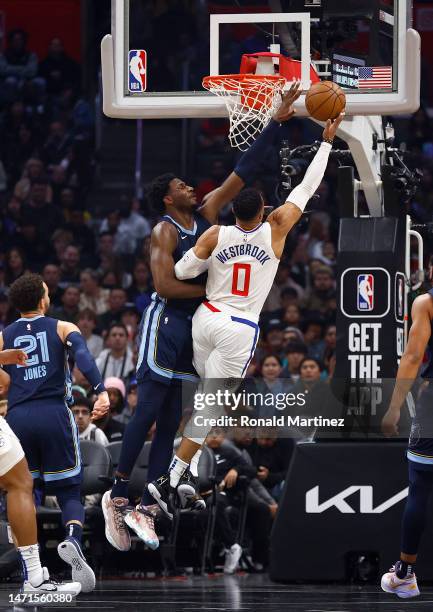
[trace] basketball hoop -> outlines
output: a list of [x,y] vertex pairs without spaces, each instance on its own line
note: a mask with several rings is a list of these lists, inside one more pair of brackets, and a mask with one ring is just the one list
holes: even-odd
[[268,123],[277,107],[280,99],[278,95],[282,90],[286,82],[285,78],[279,75],[232,74],[230,75],[217,75],[204,77],[202,84],[204,88],[216,95],[222,97],[229,113],[230,123],[229,140],[232,147],[236,147],[242,151],[246,151],[258,135]]

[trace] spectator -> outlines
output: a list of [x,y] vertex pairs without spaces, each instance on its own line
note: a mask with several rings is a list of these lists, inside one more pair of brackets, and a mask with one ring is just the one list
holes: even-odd
[[[150,234],[151,230],[149,222],[140,214],[134,208],[134,201],[124,195],[121,200],[121,204],[119,216],[119,222],[116,229],[114,244],[114,252],[119,255],[131,255],[135,253],[143,239]],[[101,227],[101,231],[105,230],[104,221]]]
[[79,387],[79,389],[84,391],[84,396],[89,397],[93,394],[93,389],[91,385],[87,380],[87,379],[75,365],[72,371],[72,379],[74,386]]
[[[73,208],[68,211],[63,210],[67,223],[63,226],[72,233],[74,242],[79,248],[86,261],[94,265],[95,261],[95,239],[93,231],[87,226],[85,218],[85,212],[78,208]],[[66,191],[72,191],[70,190],[63,190],[62,194]]]
[[128,346],[128,340],[127,331],[124,325],[120,323],[114,323],[110,328],[107,337],[107,344],[108,348],[103,350],[96,361],[97,366],[103,378],[110,377],[115,377],[124,380],[129,376],[134,369],[133,356],[132,351]]
[[65,123],[61,121],[53,121],[49,127],[49,133],[41,152],[41,156],[45,163],[49,167],[55,165],[63,165],[68,163],[68,156],[71,150],[72,140],[70,135],[67,131]]
[[121,319],[121,323],[126,327],[128,334],[128,341],[132,349],[134,347],[136,338],[138,334],[138,330],[140,319],[140,315],[136,308],[128,306],[124,310]]
[[48,184],[45,179],[39,179],[32,182],[30,193],[30,198],[28,202],[23,208],[23,215],[27,220],[31,222],[36,226],[38,233],[38,240],[44,241],[50,238],[56,229],[62,225],[63,221],[63,216],[60,211],[53,206],[49,201],[50,192]]
[[264,430],[263,434],[260,434],[248,450],[251,456],[253,463],[257,470],[257,477],[271,494],[274,499],[279,500],[281,496],[282,488],[287,472],[294,446],[294,439],[270,437]]
[[26,201],[30,198],[30,194],[32,183],[35,181],[43,179],[44,169],[44,163],[39,159],[35,158],[31,158],[26,161],[21,178],[16,184],[14,188],[14,196],[18,198],[21,202]]
[[9,286],[18,278],[24,274],[27,270],[25,258],[24,254],[19,248],[13,247],[6,253],[5,262],[5,283]]
[[282,307],[281,298],[281,293],[283,289],[290,288],[295,290],[299,299],[303,298],[304,294],[304,289],[291,279],[290,274],[290,264],[287,262],[281,262],[277,271],[274,283],[262,309],[265,311],[276,311]]
[[128,384],[126,402],[122,413],[115,417],[118,421],[122,423],[126,426],[132,417],[135,411],[137,406],[138,396],[138,390],[137,381],[134,377]]
[[42,277],[48,288],[51,306],[54,308],[60,308],[62,305],[62,291],[60,287],[60,279],[61,275],[59,266],[55,264],[49,263],[44,266],[42,273]]
[[215,430],[207,436],[206,443],[213,452],[216,460],[216,480],[218,484],[216,518],[215,528],[217,536],[222,540],[225,547],[225,558],[224,573],[231,574],[236,571],[242,552],[241,544],[236,541],[236,533],[232,526],[226,511],[227,507],[239,505],[235,494],[239,493],[238,477],[242,476],[249,480],[253,478],[255,474],[254,468],[248,464],[239,451],[232,444],[223,444],[225,436],[221,430]]
[[0,78],[4,79],[9,99],[16,97],[17,91],[23,88],[26,81],[36,78],[38,67],[37,55],[27,49],[27,44],[28,36],[26,32],[20,29],[14,29],[9,32],[7,38],[7,46],[4,54],[0,54]]
[[286,345],[286,346],[291,343],[294,342],[300,343],[304,344],[304,338],[302,333],[297,327],[293,327],[289,326],[284,329],[284,341]]
[[284,357],[284,334],[282,324],[278,319],[271,319],[265,327],[263,335],[263,343],[256,356],[260,361],[265,355],[271,354],[275,354],[282,358]]
[[80,282],[80,251],[76,245],[70,244],[65,249],[62,257],[60,269],[61,273],[61,281],[60,285],[62,288],[68,285],[78,285]]
[[55,37],[50,42],[47,55],[41,62],[39,66],[39,75],[45,79],[47,93],[53,95],[57,96],[65,89],[66,85],[71,85],[76,89],[79,84],[79,67],[77,63],[65,53],[61,38]]
[[307,293],[301,305],[304,310],[311,311],[315,311],[323,315],[325,318],[330,319],[333,311],[335,313],[335,301],[336,297],[335,286],[332,270],[328,267],[323,266],[316,270],[313,277],[313,286]]
[[320,360],[323,354],[325,344],[322,338],[323,330],[323,326],[321,321],[313,315],[310,319],[306,321],[303,331],[305,344],[307,345],[309,356],[315,359]]
[[285,308],[282,320],[284,324],[293,327],[299,327],[301,319],[301,315],[299,307],[297,304],[290,304]]
[[336,325],[330,325],[325,329],[324,342],[324,346],[322,355],[321,359],[325,365],[329,363],[329,359],[335,354],[336,348]]
[[124,382],[120,378],[114,377],[109,377],[104,380],[104,385],[108,393],[110,401],[110,408],[113,419],[118,420],[118,418],[123,412],[126,394],[126,388]]
[[75,421],[78,427],[79,435],[80,440],[92,440],[104,446],[108,446],[108,439],[101,429],[98,428],[95,424],[91,422],[91,403],[87,398],[77,397],[71,409],[74,415]]
[[281,373],[281,377],[289,378],[292,383],[298,382],[300,375],[299,369],[302,361],[307,355],[307,348],[304,343],[295,342],[291,342],[287,347],[285,351],[286,355],[285,356],[287,364],[284,368]]
[[10,307],[8,298],[6,294],[2,290],[0,293],[0,332],[8,325],[13,321],[14,317]]
[[61,298],[62,303],[62,307],[53,310],[51,315],[55,318],[73,323],[77,322],[79,314],[79,308],[80,292],[78,287],[72,285],[66,287]]
[[109,291],[108,305],[109,307],[107,311],[99,317],[99,325],[104,331],[115,323],[119,323],[120,321],[127,302],[127,298],[126,291],[120,287],[114,287]]
[[103,349],[103,340],[100,336],[93,333],[96,327],[97,319],[95,312],[89,308],[85,308],[80,310],[77,321],[77,325],[86,341],[88,349],[95,359],[98,357]]
[[278,416],[281,414],[276,405],[276,401],[271,401],[271,395],[275,398],[280,394],[289,392],[291,388],[291,382],[286,378],[281,378],[282,364],[280,357],[276,354],[271,354],[264,357],[260,364],[259,377],[256,381],[256,387],[255,392],[259,392],[264,400],[256,409],[257,417],[270,418],[276,415]]
[[97,315],[101,315],[107,312],[109,308],[109,296],[110,292],[106,289],[101,288],[99,284],[99,276],[94,270],[87,268],[80,273],[80,286],[81,290],[80,305],[80,309],[90,309]]
[[150,269],[146,262],[142,259],[138,259],[135,263],[133,271],[133,280],[131,285],[128,290],[128,300],[136,305],[140,313],[143,312],[146,306],[150,303],[151,285],[151,280]]

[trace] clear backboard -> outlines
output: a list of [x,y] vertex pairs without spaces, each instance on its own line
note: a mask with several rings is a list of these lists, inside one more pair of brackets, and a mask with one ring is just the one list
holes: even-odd
[[[243,56],[257,52],[268,51],[278,44],[282,54],[298,62],[298,75],[306,91],[314,78],[333,80],[343,88],[347,95],[347,115],[382,115],[414,112],[419,107],[420,43],[418,33],[410,28],[409,0],[240,0],[236,2],[203,0],[166,3],[165,8],[155,0],[112,0],[112,32],[103,38],[101,46],[103,82],[104,114],[114,117],[170,118],[227,116],[224,102],[202,88],[202,78],[210,74],[239,73]],[[297,115],[305,117],[304,95],[297,102]]]

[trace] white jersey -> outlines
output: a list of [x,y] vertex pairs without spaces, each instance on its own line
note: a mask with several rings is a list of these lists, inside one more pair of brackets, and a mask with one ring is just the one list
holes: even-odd
[[259,315],[273,283],[280,260],[276,257],[272,248],[271,225],[266,221],[252,230],[246,231],[236,225],[226,226],[220,226],[218,242],[210,258],[206,291],[207,299],[211,302],[217,302],[257,316]]

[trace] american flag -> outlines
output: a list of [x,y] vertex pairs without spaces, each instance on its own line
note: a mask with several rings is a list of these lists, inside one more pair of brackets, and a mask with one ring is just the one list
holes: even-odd
[[384,66],[382,67],[359,67],[358,84],[359,89],[383,88],[392,89],[392,66]]

